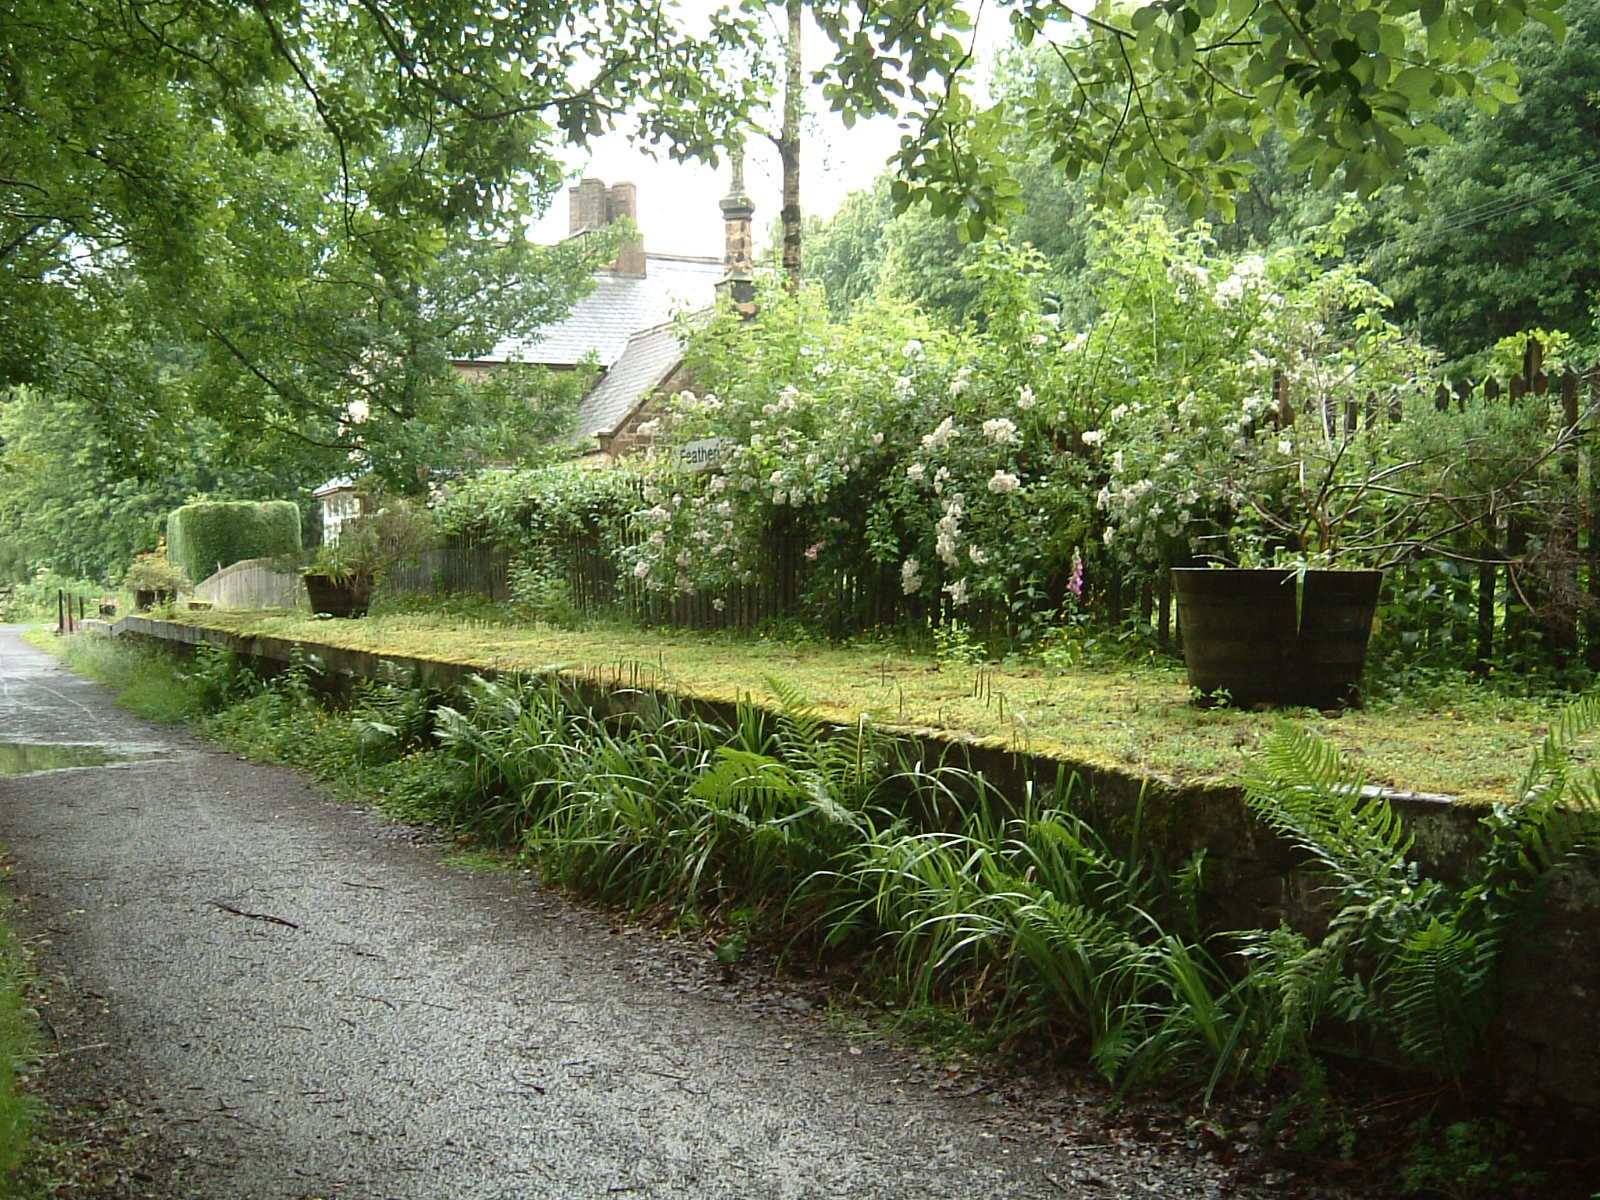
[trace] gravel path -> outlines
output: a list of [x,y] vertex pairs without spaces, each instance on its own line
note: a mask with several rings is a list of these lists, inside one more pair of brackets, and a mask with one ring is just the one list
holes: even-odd
[[[45,935],[40,966],[53,983],[45,1010],[66,1068],[51,1074],[57,1104],[119,1096],[136,1131],[162,1149],[140,1195],[228,1198],[755,1197],[1000,1197],[1245,1195],[1199,1147],[1108,1144],[1102,1125],[1077,1132],[997,1094],[951,1095],[929,1085],[930,1072],[895,1049],[830,1034],[799,992],[724,989],[689,949],[615,923],[523,878],[453,869],[412,830],[325,798],[293,772],[253,764],[113,707],[106,690],[77,678],[0,627],[0,743],[99,743],[133,761],[0,778],[0,841],[10,847],[24,930]],[[1294,1194],[1263,1183],[1259,1195]]]

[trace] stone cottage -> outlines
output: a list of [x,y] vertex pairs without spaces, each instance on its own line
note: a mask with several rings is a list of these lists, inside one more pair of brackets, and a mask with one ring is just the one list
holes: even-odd
[[[724,259],[658,253],[648,250],[636,235],[622,245],[614,262],[596,276],[594,289],[575,303],[565,319],[539,329],[527,338],[502,342],[487,357],[456,364],[466,372],[490,371],[506,363],[537,364],[559,369],[574,368],[592,352],[603,373],[578,406],[577,431],[591,452],[610,457],[625,455],[649,445],[638,429],[649,418],[652,399],[688,387],[675,318],[711,309],[720,291],[744,308],[753,303],[752,205],[745,191],[740,164],[736,160],[732,189],[720,203],[726,225]],[[638,198],[634,184],[585,179],[569,189],[569,236],[577,236],[622,218],[637,218]]]

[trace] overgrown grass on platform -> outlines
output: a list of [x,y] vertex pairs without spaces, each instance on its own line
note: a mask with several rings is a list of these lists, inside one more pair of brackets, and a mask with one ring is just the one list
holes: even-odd
[[1445,688],[1424,698],[1335,714],[1306,710],[1265,713],[1193,706],[1180,665],[1151,655],[1146,663],[1083,664],[1066,667],[952,664],[886,644],[839,646],[621,626],[572,630],[406,613],[352,621],[314,620],[302,614],[210,611],[173,614],[174,622],[246,635],[266,635],[385,655],[407,656],[500,670],[553,671],[608,683],[621,679],[712,699],[769,702],[768,676],[794,686],[831,719],[853,724],[863,712],[883,728],[926,729],[1059,758],[1075,765],[1129,772],[1189,786],[1228,782],[1281,718],[1318,731],[1359,763],[1373,783],[1410,791],[1442,792],[1480,803],[1505,798],[1520,777],[1529,750],[1541,740],[1557,703],[1514,698],[1483,689]]

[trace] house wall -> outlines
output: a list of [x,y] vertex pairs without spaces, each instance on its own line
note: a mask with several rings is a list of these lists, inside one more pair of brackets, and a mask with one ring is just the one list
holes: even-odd
[[322,495],[319,499],[322,522],[322,540],[325,544],[332,545],[338,542],[343,525],[361,515],[363,503],[353,488],[342,488]]
[[653,433],[640,433],[640,427],[660,416],[659,402],[662,396],[673,395],[682,390],[694,390],[693,381],[681,363],[637,406],[612,435],[597,437],[599,452],[611,458],[621,458],[647,450],[655,443]]

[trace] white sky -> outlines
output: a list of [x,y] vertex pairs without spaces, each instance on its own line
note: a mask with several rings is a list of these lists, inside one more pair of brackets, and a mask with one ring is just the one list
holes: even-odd
[[[724,224],[718,203],[729,190],[730,174],[726,162],[718,169],[649,158],[623,135],[608,135],[592,144],[587,155],[577,151],[563,156],[574,179],[586,175],[608,183],[633,182],[638,188],[639,222],[646,248],[654,252],[722,257]],[[826,104],[818,87],[810,86],[802,154],[801,199],[806,216],[830,217],[851,192],[866,188],[884,168],[902,133],[897,120],[885,117],[859,122],[848,130]],[[746,145],[746,188],[755,205],[754,225],[758,250],[764,249],[780,208],[781,177],[777,150],[765,136],[752,134]],[[557,241],[568,233],[568,210],[564,194],[534,228],[534,240],[545,243]],[[824,64],[832,44],[809,22],[802,39],[808,73]],[[1003,18],[986,20],[980,7],[979,42],[990,49],[1009,32]],[[712,4],[716,0],[686,0],[689,7]]]

